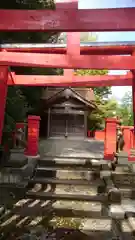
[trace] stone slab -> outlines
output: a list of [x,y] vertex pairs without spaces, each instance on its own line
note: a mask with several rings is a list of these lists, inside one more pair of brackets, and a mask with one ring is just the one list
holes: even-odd
[[124,208],[120,205],[119,205],[114,204],[110,206],[109,209],[109,216],[114,219],[119,219],[120,220],[125,218],[125,212]]
[[86,231],[86,230],[89,231],[95,231],[99,232],[101,231],[106,232],[106,231],[110,232],[111,230],[111,219],[104,219],[100,218],[102,219],[87,219],[83,224],[83,225],[82,229]]

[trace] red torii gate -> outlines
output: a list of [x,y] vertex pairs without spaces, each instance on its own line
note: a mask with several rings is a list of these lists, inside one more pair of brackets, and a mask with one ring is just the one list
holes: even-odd
[[[117,46],[83,47],[80,48],[80,44],[79,33],[69,33],[67,39],[67,49],[56,48],[53,52],[52,48],[47,52],[45,48],[32,49],[28,46],[24,50],[20,48],[10,48],[1,49],[0,56],[0,100],[1,104],[0,115],[0,138],[1,140],[7,89],[7,85],[26,85],[30,86],[34,85],[45,86],[47,85],[52,86],[77,86],[81,85],[86,86],[107,86],[111,85],[118,86],[133,86],[133,103],[135,103],[135,87],[134,74],[135,66],[134,45],[128,46]],[[0,23],[0,30],[3,31],[56,31],[76,32],[97,31],[131,31],[135,30],[135,21],[134,17],[135,13],[135,8],[113,9],[91,10],[78,10],[76,0],[75,0],[75,4],[69,3],[59,4],[56,10],[0,10],[0,14],[1,18]],[[41,67],[49,67],[69,69],[75,69],[79,68],[88,69],[129,70],[133,71],[125,76],[73,76],[73,70],[65,70],[64,76],[24,76],[16,75],[8,70],[8,66],[18,66]],[[129,54],[131,56],[121,56],[119,55]],[[134,120],[135,118],[135,111],[134,112]],[[134,104],[134,111],[135,109],[135,104]]]
[[82,76],[75,76],[73,75],[69,77],[66,75],[58,76],[60,75],[55,76],[51,75],[50,76],[44,75],[15,75],[15,76],[12,82],[10,81],[12,80],[8,80],[8,85],[17,85],[36,86],[59,86],[57,87],[63,86],[61,87],[70,86],[85,86],[92,87],[115,86],[132,86],[133,79],[132,72],[130,76],[130,74],[124,75],[106,75]]
[[76,55],[76,56],[69,54],[46,54],[36,53],[10,52],[0,52],[0,64],[2,65],[13,66],[17,66],[36,67],[60,68],[73,69],[81,68],[84,69],[98,69],[119,70],[135,70],[135,56],[126,56],[112,55],[114,56],[106,55]]

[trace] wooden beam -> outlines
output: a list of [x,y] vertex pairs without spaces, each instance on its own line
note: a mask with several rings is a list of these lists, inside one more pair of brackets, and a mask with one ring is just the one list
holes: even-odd
[[[6,70],[7,71],[8,69],[7,75],[6,84],[7,86],[10,82],[10,85],[14,85],[14,83],[15,73],[14,73],[10,71],[10,67],[8,67],[7,64],[4,70],[5,71]],[[0,70],[0,74],[3,74],[3,67],[1,66]],[[2,49],[2,52],[4,53],[8,52],[4,49]]]
[[106,56],[102,55],[96,56],[95,55],[87,56],[82,55],[76,56],[71,57],[71,56],[56,54],[50,54],[28,53],[18,53],[4,52],[0,52],[0,65],[17,66],[38,67],[60,68],[75,69],[79,68],[82,69],[98,69],[119,70],[134,70],[135,68],[135,56]]
[[135,31],[135,8],[129,8],[107,9],[99,9],[81,10],[64,8],[59,8],[56,10],[0,10],[0,15],[1,19],[0,22],[0,31],[58,31],[65,32],[67,31],[72,32],[77,31],[75,32],[100,31]]
[[[72,57],[74,56],[72,55],[80,55],[80,33],[76,33],[70,32],[68,33],[67,34],[67,54]],[[64,75],[70,78],[74,73],[74,69],[64,69]],[[73,2],[77,4],[76,0]]]
[[[132,54],[135,48],[135,45],[119,45],[113,46],[109,45],[111,46],[80,46],[80,53],[83,55],[89,55],[87,54],[96,55],[117,55]],[[11,48],[9,45],[9,44],[3,44],[2,47],[3,50],[4,46],[5,45],[6,52],[22,52],[37,53],[62,54],[66,54],[67,52],[66,48],[64,47],[60,47],[59,45],[56,47],[47,45],[46,47],[44,43],[44,46],[36,46],[39,44],[36,44],[30,47],[25,44],[21,45],[22,44],[11,44]]]
[[82,86],[96,87],[107,86],[131,86],[132,84],[132,75],[128,76],[129,75],[108,75],[96,76],[98,75],[92,76],[73,76],[69,78],[68,76],[55,76],[49,75],[51,76],[35,75],[16,75],[15,80],[15,85],[37,86]]
[[8,85],[14,85],[15,83],[15,73],[14,72],[10,72],[9,70],[8,75],[8,82],[7,80]]
[[72,32],[68,32],[70,33],[67,33],[67,53],[69,56],[78,55],[80,54],[80,32],[75,32],[77,33]]

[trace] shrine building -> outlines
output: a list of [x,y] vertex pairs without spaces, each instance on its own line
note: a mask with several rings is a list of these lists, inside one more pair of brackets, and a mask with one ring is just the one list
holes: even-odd
[[70,87],[66,88],[46,87],[43,91],[41,102],[42,107],[41,108],[41,120],[40,135],[47,138],[54,137],[83,137],[83,138],[87,137],[87,126],[88,116],[91,112],[97,108],[95,102],[95,97],[92,88],[72,88]]

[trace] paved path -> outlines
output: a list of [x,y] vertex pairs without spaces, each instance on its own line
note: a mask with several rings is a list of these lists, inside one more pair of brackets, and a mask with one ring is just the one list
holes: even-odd
[[40,143],[40,150],[41,156],[45,154],[47,155],[58,156],[83,157],[102,157],[103,155],[104,144],[102,141],[98,141],[89,139],[85,139],[73,138],[69,139],[55,138],[51,138],[47,140],[42,140]]

